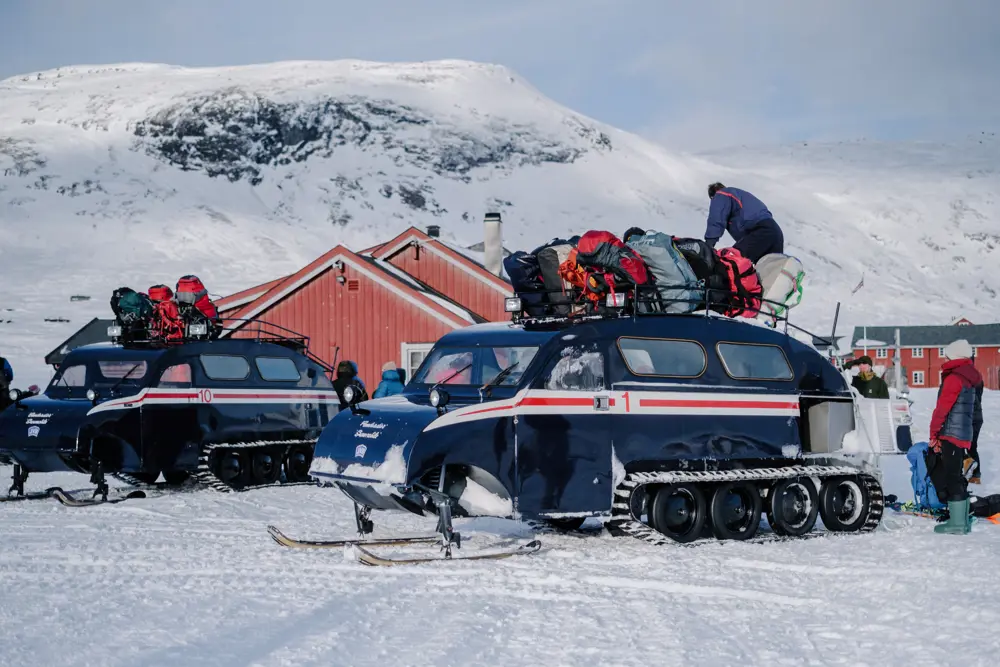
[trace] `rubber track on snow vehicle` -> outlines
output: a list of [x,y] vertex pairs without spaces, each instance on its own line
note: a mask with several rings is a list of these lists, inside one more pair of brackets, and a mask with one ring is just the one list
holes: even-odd
[[[847,466],[822,466],[817,465],[774,468],[759,468],[706,471],[637,472],[628,474],[616,487],[611,519],[606,525],[612,535],[629,535],[651,544],[678,546],[678,542],[641,521],[634,513],[632,498],[637,491],[648,485],[659,484],[738,482],[774,482],[785,479],[796,478],[849,476],[855,477],[867,487],[870,495],[870,508],[865,523],[855,532],[870,532],[875,530],[881,521],[884,505],[884,500],[880,484],[874,477],[856,468]],[[823,535],[812,531],[806,535],[795,537],[774,536],[777,540],[800,539],[810,535]],[[769,541],[765,535],[747,541]]]
[[280,473],[277,481],[267,484],[256,484],[250,483],[238,488],[232,486],[217,477],[211,470],[210,461],[213,451],[219,449],[223,450],[236,449],[251,451],[256,448],[269,448],[277,446],[284,446],[281,452],[280,465],[283,465],[291,447],[297,445],[307,445],[314,449],[317,440],[279,440],[269,441],[258,441],[234,443],[216,443],[204,445],[199,455],[198,469],[192,475],[193,479],[215,490],[226,493],[239,492],[275,486],[316,486],[316,481],[287,482],[281,480]]

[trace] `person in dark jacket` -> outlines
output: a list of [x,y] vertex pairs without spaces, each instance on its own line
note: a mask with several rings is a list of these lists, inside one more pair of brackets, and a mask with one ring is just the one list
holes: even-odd
[[970,448],[975,432],[975,423],[982,423],[981,393],[979,388],[983,386],[983,378],[972,363],[973,350],[966,340],[958,340],[945,347],[944,356],[948,360],[942,367],[942,380],[930,427],[930,445],[933,455],[928,461],[928,470],[941,501],[948,504],[949,517],[947,522],[935,527],[935,532],[963,534],[969,532],[971,524],[967,483],[963,473],[963,460]]
[[11,404],[9,397],[9,389],[14,377],[12,366],[6,358],[0,357],[0,361],[2,361],[2,371],[0,371],[0,410],[4,409]]
[[858,366],[859,372],[852,380],[852,385],[864,398],[877,399],[886,399],[890,398],[887,382],[872,371],[872,361],[869,356],[865,355],[857,359],[846,362],[843,368],[848,369]]
[[338,363],[336,371],[336,378],[333,383],[340,402],[340,410],[348,409],[349,405],[345,399],[344,394],[344,390],[349,386],[354,386],[356,390],[361,392],[361,398],[356,402],[360,402],[368,399],[367,391],[363,382],[358,376],[358,368],[355,362],[349,360],[345,360]]
[[762,202],[747,191],[725,186],[721,183],[714,183],[708,186],[708,194],[711,201],[708,216],[705,240],[713,248],[727,230],[735,242],[734,248],[755,264],[765,255],[772,253],[783,253],[783,232],[774,220],[772,214]]
[[395,363],[390,361],[385,363],[382,368],[382,373],[381,380],[373,395],[374,399],[396,395],[403,391],[404,385],[399,369],[397,369]]

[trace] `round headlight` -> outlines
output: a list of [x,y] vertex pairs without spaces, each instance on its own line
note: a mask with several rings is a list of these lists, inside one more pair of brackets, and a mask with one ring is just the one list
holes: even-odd
[[19,400],[20,392],[16,389],[11,389],[8,394],[10,400],[15,402]]
[[352,386],[347,386],[343,392],[345,402],[349,404],[353,404],[356,396],[356,389]]
[[86,394],[86,398],[91,401],[92,401],[96,400],[97,396],[97,395],[96,391],[92,388],[87,390]]
[[431,390],[429,397],[431,406],[436,408],[443,407],[448,403],[449,397],[448,392],[436,388]]

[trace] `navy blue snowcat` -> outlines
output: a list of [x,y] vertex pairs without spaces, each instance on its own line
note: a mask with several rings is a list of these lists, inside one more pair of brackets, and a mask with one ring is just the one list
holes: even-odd
[[[206,326],[190,325],[186,335],[169,341],[126,334],[118,324],[109,327],[109,342],[87,345],[70,351],[42,394],[11,389],[12,405],[0,414],[0,459],[13,464],[13,480],[7,499],[54,496],[68,505],[108,501],[107,473],[136,486],[153,485],[162,473],[167,487],[195,484],[229,492],[280,483],[311,483],[308,472],[316,439],[340,405],[330,377],[331,368],[308,352],[308,339],[284,328],[259,321],[245,323],[237,336],[216,338]],[[95,499],[86,502],[69,497],[56,488],[40,494],[24,494],[24,483],[30,473],[69,471],[91,474]],[[146,495],[139,490],[129,497]]]
[[[505,302],[513,322],[475,325],[445,335],[432,349],[401,395],[353,405],[335,417],[320,435],[310,473],[320,484],[337,487],[353,500],[361,538],[372,532],[371,509],[436,516],[448,558],[454,540],[451,516],[489,516],[526,519],[547,528],[577,530],[588,517],[599,517],[612,533],[632,535],[653,543],[690,542],[706,535],[742,541],[757,536],[763,514],[776,536],[801,537],[812,530],[819,516],[828,531],[863,532],[875,530],[884,511],[878,455],[903,452],[910,446],[908,401],[861,399],[833,360],[792,336],[793,325],[782,319],[783,327],[721,316],[708,308],[683,314],[654,313],[619,294],[589,316],[526,317],[519,296]],[[296,544],[272,527],[272,537],[289,547]],[[371,563],[385,562],[364,551]]]

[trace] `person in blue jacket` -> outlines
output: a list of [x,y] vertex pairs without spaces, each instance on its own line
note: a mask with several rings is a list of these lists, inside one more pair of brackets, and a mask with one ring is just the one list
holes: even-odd
[[727,187],[717,182],[708,186],[708,194],[711,201],[707,222],[705,241],[713,248],[726,230],[735,241],[733,247],[755,264],[763,256],[772,253],[783,253],[783,232],[773,218],[771,213],[761,201],[748,192],[737,188]]
[[399,369],[397,369],[395,363],[390,361],[385,363],[382,368],[381,380],[373,395],[373,399],[381,398],[395,395],[401,393],[404,386]]

